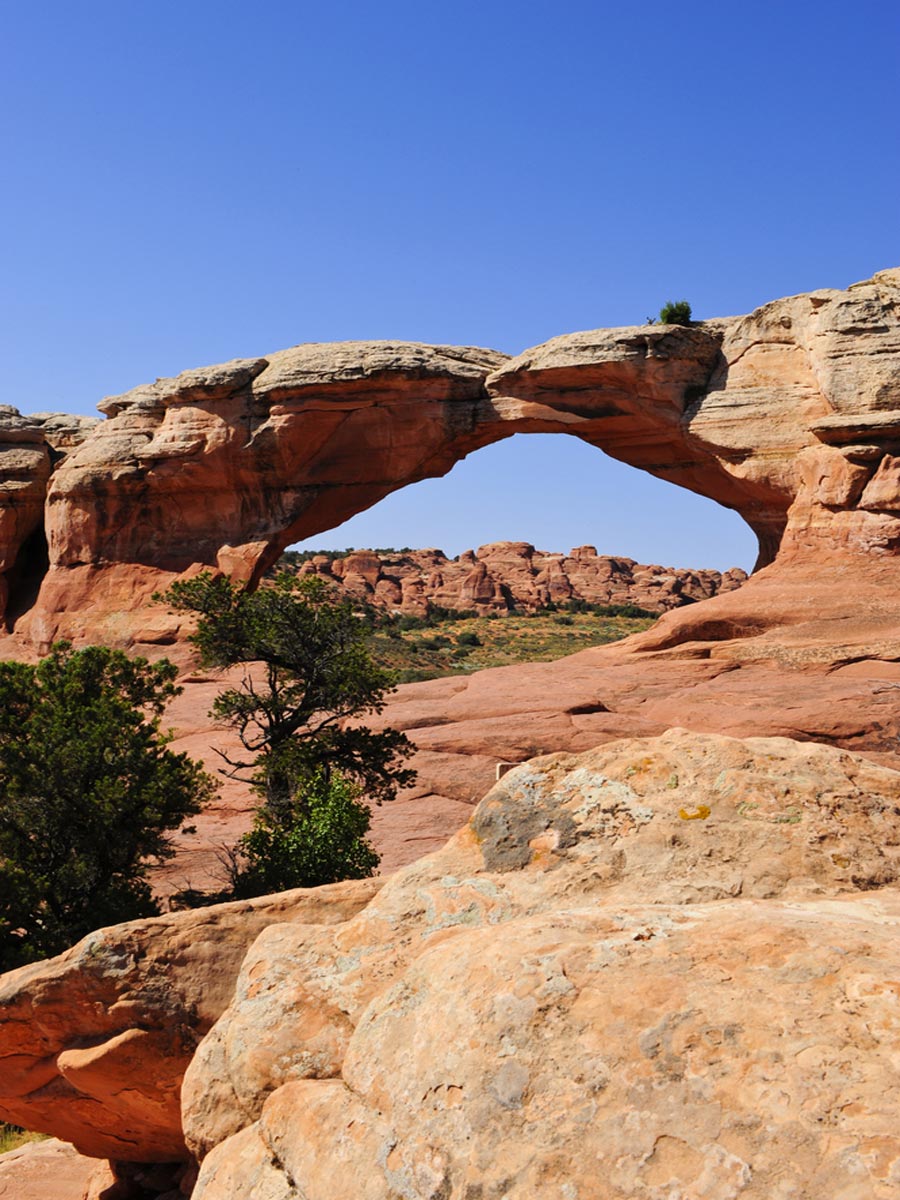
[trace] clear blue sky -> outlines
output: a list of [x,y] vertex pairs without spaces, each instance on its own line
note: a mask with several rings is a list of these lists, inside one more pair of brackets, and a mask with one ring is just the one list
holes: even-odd
[[[90,413],[101,396],[193,366],[313,340],[384,338],[487,345],[511,352],[569,330],[641,322],[667,298],[688,297],[697,317],[740,313],[779,295],[849,283],[900,261],[898,134],[900,6],[884,0],[613,5],[598,0],[453,3],[157,0],[153,3],[39,0],[4,6],[0,22],[0,137],[5,178],[0,192],[1,314],[6,404]],[[325,545],[435,543],[450,552],[500,537],[517,537],[557,550],[584,541],[643,560],[700,565],[749,564],[753,542],[732,514],[618,467],[571,438],[517,438],[472,457],[443,481],[408,490],[369,514],[366,526],[321,537]]]

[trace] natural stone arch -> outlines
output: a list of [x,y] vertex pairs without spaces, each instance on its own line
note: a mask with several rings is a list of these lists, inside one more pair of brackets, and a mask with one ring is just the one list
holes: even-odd
[[[498,561],[489,570],[502,583],[508,583],[503,547],[517,547],[510,570],[518,579],[523,552],[537,558],[527,570],[539,574],[555,560],[590,558],[627,563],[639,571],[651,567],[655,575],[719,574],[732,570],[746,579],[758,555],[758,540],[744,520],[731,509],[618,461],[574,434],[521,433],[495,442],[458,461],[446,475],[408,485],[342,524],[286,547],[291,556],[303,556],[302,571],[341,577],[355,572],[347,558],[360,559],[363,582],[351,587],[362,595],[383,579],[380,602],[392,606],[392,579],[411,590],[417,568],[421,572],[423,601],[436,587],[432,603],[445,607],[464,603],[464,597],[454,598],[456,578],[466,564],[474,568],[485,558]],[[507,603],[529,608],[530,598],[508,594]],[[585,601],[601,603],[602,597],[585,594]],[[449,586],[443,589],[435,573]]]
[[22,621],[22,631],[38,644],[77,628],[89,608],[95,635],[114,640],[163,641],[172,637],[172,619],[145,609],[149,594],[177,573],[212,566],[253,583],[287,545],[339,524],[399,487],[446,472],[468,453],[517,432],[570,432],[624,462],[714,499],[742,515],[760,539],[760,564],[832,553],[892,555],[899,542],[900,385],[898,381],[900,273],[891,270],[845,292],[825,291],[774,302],[747,317],[706,322],[692,327],[650,326],[564,335],[512,359],[490,350],[390,342],[315,344],[184,373],[104,402],[107,416],[51,478],[46,508],[50,566],[34,610]]

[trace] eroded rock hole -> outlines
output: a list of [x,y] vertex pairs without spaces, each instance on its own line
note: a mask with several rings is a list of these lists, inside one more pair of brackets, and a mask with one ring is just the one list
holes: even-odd
[[49,551],[43,523],[41,523],[23,543],[13,567],[7,576],[8,598],[5,616],[5,625],[7,632],[13,632],[17,621],[35,604],[42,581],[49,567]]

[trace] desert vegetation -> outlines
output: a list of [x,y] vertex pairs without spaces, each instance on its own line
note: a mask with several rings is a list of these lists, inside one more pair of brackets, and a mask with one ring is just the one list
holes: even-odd
[[25,1130],[18,1126],[6,1123],[0,1123],[0,1154],[4,1154],[28,1143],[45,1140],[46,1135]]
[[239,684],[221,691],[210,714],[236,730],[246,754],[237,760],[223,755],[223,771],[248,783],[261,798],[252,830],[241,839],[229,860],[230,894],[241,897],[371,875],[380,860],[366,839],[371,817],[366,800],[380,805],[415,778],[404,762],[413,749],[405,734],[390,728],[376,732],[359,723],[359,718],[380,711],[396,677],[369,651],[369,625],[348,597],[339,597],[320,579],[283,574],[255,592],[247,592],[226,578],[204,573],[194,579],[176,582],[163,598],[176,609],[198,614],[198,626],[191,638],[203,667],[226,668],[242,664],[246,669]]
[[[648,625],[655,615],[631,606],[592,606],[578,600],[537,613],[481,616],[434,606],[426,616],[390,613],[341,596],[322,579],[285,573],[250,594],[223,577],[207,574],[175,584],[160,600],[199,617],[192,639],[203,668],[245,668],[238,682],[224,686],[210,715],[236,729],[245,755],[222,758],[221,771],[247,783],[260,797],[252,829],[227,851],[228,886],[214,895],[182,894],[180,903],[195,904],[369,876],[379,864],[368,838],[371,804],[389,800],[415,776],[405,763],[413,745],[400,731],[367,729],[365,715],[380,712],[393,685],[524,661],[544,661],[625,636]],[[169,750],[160,722],[166,705],[178,692],[175,667],[166,660],[153,664],[99,646],[77,650],[59,642],[39,665],[0,662],[0,966],[7,968],[58,952],[98,926],[158,912],[147,877],[149,864],[171,855],[170,836],[211,799],[217,782],[196,763]]]
[[663,324],[690,325],[692,321],[692,311],[691,306],[687,300],[682,299],[678,301],[667,301],[662,307],[659,314],[659,322]]
[[374,659],[394,672],[399,683],[416,682],[453,674],[466,674],[493,667],[531,661],[550,661],[583,649],[616,641],[649,627],[659,615],[630,605],[589,605],[580,600],[534,612],[479,616],[470,611],[434,610],[424,617],[371,611],[365,618],[370,628],[369,643]]
[[215,783],[196,762],[169,750],[160,723],[166,704],[181,690],[175,685],[176,667],[165,661],[155,664],[98,646],[76,651],[62,641],[38,665],[0,661],[0,968],[5,969],[61,951],[98,926],[159,912],[147,878],[149,862],[171,855],[170,834],[212,799]]

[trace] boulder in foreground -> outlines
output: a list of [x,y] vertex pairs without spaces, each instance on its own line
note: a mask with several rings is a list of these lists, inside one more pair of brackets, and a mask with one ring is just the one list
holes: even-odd
[[274,922],[296,920],[324,923],[346,920],[376,893],[379,881],[363,880],[135,921],[97,931],[60,956],[26,966],[0,977],[0,1115],[6,1121],[71,1141],[82,1154],[124,1161],[182,1161],[188,1157],[181,1132],[180,1091],[182,1076],[198,1043],[228,1003],[245,950],[263,928]]
[[502,1197],[756,1197],[889,1196],[900,1178],[900,1139],[895,1124],[900,1072],[886,1051],[900,1029],[894,983],[900,969],[900,775],[848,753],[782,739],[734,739],[672,731],[660,738],[617,742],[580,756],[560,755],[534,760],[507,775],[482,803],[470,824],[442,850],[398,873],[357,917],[329,930],[285,924],[264,931],[245,959],[233,1002],[199,1048],[184,1081],[184,1119],[189,1146],[205,1155],[194,1200],[260,1195],[282,1200]]

